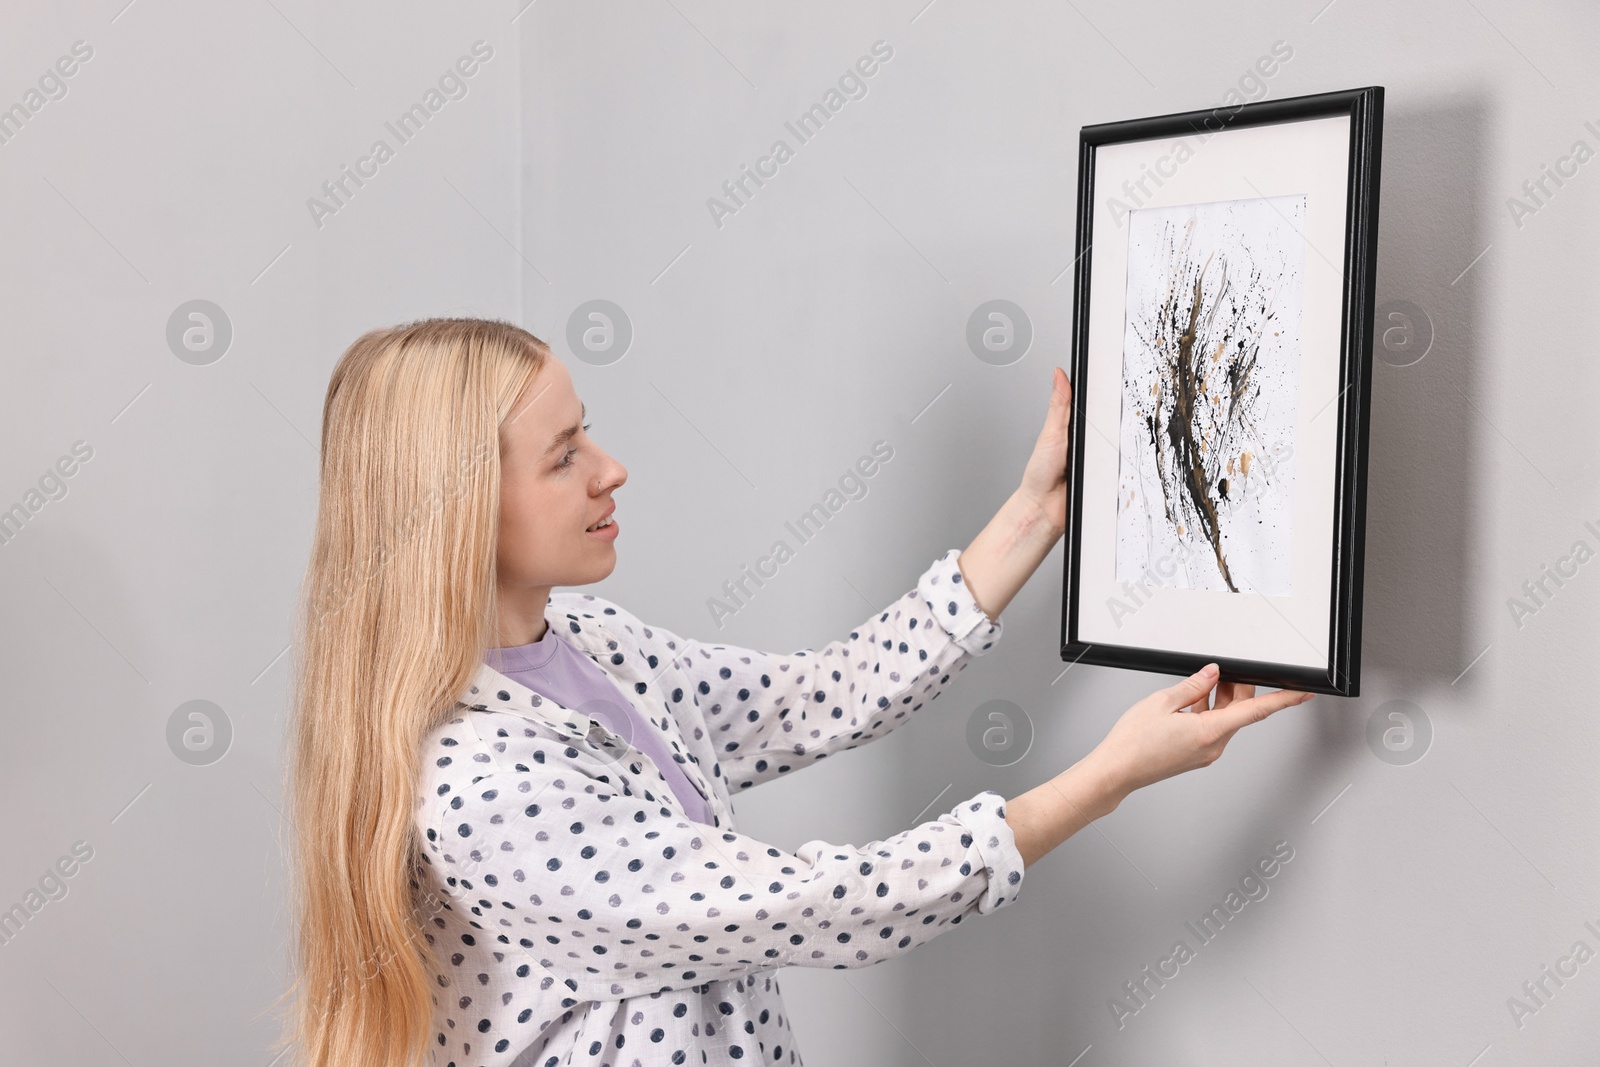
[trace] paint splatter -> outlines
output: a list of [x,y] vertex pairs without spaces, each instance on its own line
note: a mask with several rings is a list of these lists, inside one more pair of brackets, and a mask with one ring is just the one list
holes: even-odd
[[1292,490],[1302,307],[1306,196],[1298,195],[1136,210],[1130,220],[1119,487],[1117,579],[1159,586],[1287,596],[1291,591]]

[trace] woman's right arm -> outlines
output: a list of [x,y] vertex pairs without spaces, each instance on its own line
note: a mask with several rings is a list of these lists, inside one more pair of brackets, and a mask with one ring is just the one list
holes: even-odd
[[[1132,790],[1215,761],[1238,728],[1310,699],[1312,695],[1288,689],[1255,696],[1253,686],[1217,682],[1217,667],[1210,663],[1201,671],[1150,695],[1128,709],[1094,750],[1057,776],[1007,802],[1005,816],[1026,869],[1092,821],[1111,813]],[[1207,706],[1213,685],[1217,694],[1214,706]]]

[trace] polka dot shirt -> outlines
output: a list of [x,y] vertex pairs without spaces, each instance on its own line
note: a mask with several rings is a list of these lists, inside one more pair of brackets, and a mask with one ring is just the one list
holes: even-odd
[[711,805],[712,825],[690,821],[654,762],[596,720],[542,697],[484,664],[450,717],[426,737],[415,820],[421,839],[416,881],[418,917],[437,964],[432,1062],[437,1067],[507,1067],[802,1064],[780,994],[777,971],[786,966],[858,968],[903,955],[976,914],[987,914],[1016,900],[1024,870],[999,794],[985,789],[942,815],[885,839],[857,846],[810,840],[791,853],[736,830],[730,795],[883,736],[937,697],[974,655],[985,654],[1002,634],[967,591],[952,548],[923,573],[914,589],[824,649],[775,654],[681,638],[595,595],[559,591],[549,598],[546,618],[599,665],[673,752],[673,758]]

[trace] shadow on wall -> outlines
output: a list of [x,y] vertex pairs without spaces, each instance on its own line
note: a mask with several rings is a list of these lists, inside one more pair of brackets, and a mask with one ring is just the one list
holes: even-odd
[[[1430,102],[1390,96],[1385,121],[1369,459],[1363,635],[1365,690],[1382,699],[1394,681],[1410,691],[1472,685],[1473,672],[1462,673],[1480,652],[1469,632],[1465,574],[1475,552],[1469,543],[1478,492],[1475,470],[1494,433],[1480,412],[1478,356],[1479,312],[1495,266],[1492,255],[1473,263],[1491,241],[1481,165],[1487,110],[1481,94],[1465,93]],[[1405,352],[1431,330],[1431,347]]]

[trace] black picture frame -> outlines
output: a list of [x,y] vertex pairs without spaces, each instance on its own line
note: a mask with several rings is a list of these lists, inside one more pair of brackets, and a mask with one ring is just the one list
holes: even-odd
[[[1350,697],[1359,696],[1365,516],[1384,87],[1368,87],[1085,126],[1081,128],[1072,322],[1073,412],[1068,470],[1068,521],[1063,543],[1063,608],[1060,650],[1062,660],[1184,676],[1216,661],[1225,680]],[[1086,410],[1096,383],[1089,375],[1090,288],[1094,263],[1094,216],[1097,151],[1108,144],[1183,137],[1343,115],[1350,119],[1339,354],[1341,391],[1333,402],[1339,418],[1335,456],[1330,611],[1326,667],[1080,640]]]

